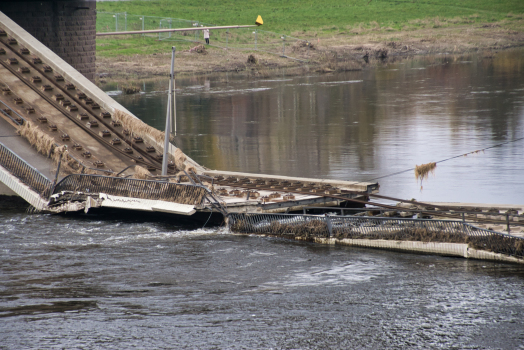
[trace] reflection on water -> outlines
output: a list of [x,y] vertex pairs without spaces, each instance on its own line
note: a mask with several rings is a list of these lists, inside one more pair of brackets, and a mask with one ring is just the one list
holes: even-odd
[[[204,77],[181,78],[177,80],[178,145],[193,158],[209,168],[260,173],[365,181],[412,168],[416,165],[445,159],[519,138],[524,137],[524,50],[498,52],[494,58],[437,56],[393,63],[375,69],[327,75],[253,80],[241,75],[226,74]],[[524,140],[438,164],[435,175],[421,185],[416,182],[412,171],[379,179],[382,194],[428,201],[448,201],[521,204],[524,187],[521,176],[524,170]],[[133,96],[114,96],[123,105],[148,123],[163,130],[165,114],[167,81],[145,84],[145,93]],[[117,90],[114,85],[107,90]]]

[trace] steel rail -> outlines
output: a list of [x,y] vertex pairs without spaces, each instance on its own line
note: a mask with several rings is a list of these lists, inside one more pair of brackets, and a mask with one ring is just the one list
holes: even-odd
[[[23,117],[12,108],[4,102],[1,99],[0,102],[1,103],[7,108],[17,115],[22,121],[22,123],[25,121],[25,118]],[[2,111],[2,113],[12,120],[12,121],[18,125],[21,125],[19,122],[7,113],[4,111]]]
[[[398,211],[414,211],[407,208],[398,208],[400,207],[379,203],[340,196],[322,193],[314,193],[302,191],[290,190],[281,190],[273,188],[263,187],[257,187],[256,190],[260,189],[261,190],[276,191],[300,194],[306,194],[321,197],[330,198],[353,202],[366,205],[367,204],[394,210]],[[461,213],[453,214],[441,213],[437,213],[433,211],[422,211],[421,209],[420,213],[434,216],[437,215],[445,218],[462,220]],[[508,221],[478,218],[474,222],[482,223],[501,224],[507,224]],[[228,185],[220,185],[222,186],[237,187],[247,189],[254,189],[254,188],[245,184],[232,184]],[[364,192],[350,191],[350,194],[365,195],[381,197],[386,197],[384,196],[374,195]],[[404,201],[400,199],[396,199],[399,201]],[[386,198],[392,199],[392,197],[388,197]],[[417,202],[418,204],[422,204],[421,202]]]
[[[38,72],[51,84],[83,108],[91,117],[99,122],[130,146],[142,155],[144,159],[140,159],[125,152],[100,136],[75,118],[62,106],[42,92],[38,87],[34,86],[18,72],[5,62],[4,61],[0,61],[2,65],[34,91],[69,119],[97,140],[106,146],[133,160],[138,163],[151,166],[158,170],[161,170],[161,165],[157,165],[158,161],[152,157],[149,153],[130,142],[125,135],[119,132],[95,113],[83,102],[70,93],[59,84],[48,78],[46,74],[39,68],[25,57],[17,52],[7,44],[0,39],[0,42],[19,58]],[[144,161],[145,157],[149,162]]]
[[[155,160],[146,152],[142,150],[127,139],[123,134],[119,132],[112,126],[104,121],[104,119],[100,117],[90,109],[88,105],[80,99],[76,97],[58,83],[47,77],[46,72],[43,71],[28,59],[14,50],[11,46],[0,40],[3,44],[10,49],[12,53],[29,65],[43,76],[51,84],[78,104],[92,117],[114,133],[120,138],[124,140],[127,144],[147,158],[154,165]],[[47,101],[62,112],[67,117],[85,130],[98,136],[97,134],[75,119],[60,105],[41,92],[37,87],[29,84],[18,72],[14,71],[14,72],[24,83],[44,97]],[[139,159],[124,152],[120,152],[126,156],[135,160],[136,161],[140,161]],[[116,150],[120,151],[118,147],[116,147],[108,142],[103,140],[107,145]],[[142,163],[146,164],[143,160]]]
[[139,162],[145,163],[137,158],[127,154],[123,151],[113,146],[110,142],[105,140],[102,136],[98,135],[97,133],[86,127],[81,122],[77,120],[69,114],[65,108],[57,103],[47,96],[42,92],[30,85],[28,81],[19,73],[15,70],[10,67],[6,62],[0,61],[0,63],[29,87],[39,94],[39,95],[59,111],[70,120],[89,134],[98,141],[109,148],[117,151],[122,154],[127,156]]

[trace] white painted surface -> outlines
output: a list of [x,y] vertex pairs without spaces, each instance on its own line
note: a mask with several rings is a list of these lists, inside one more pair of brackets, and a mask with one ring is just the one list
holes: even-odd
[[100,207],[104,207],[144,211],[157,212],[161,212],[184,215],[193,215],[196,211],[193,205],[188,205],[156,200],[143,199],[127,197],[116,196],[100,193],[99,198],[101,201]]
[[315,242],[325,244],[335,244],[391,250],[396,250],[412,252],[433,254],[445,256],[452,256],[485,260],[499,261],[524,264],[524,259],[520,259],[502,254],[470,248],[468,244],[462,243],[421,242],[414,241],[381,240],[359,239],[347,239],[325,238],[316,238]]
[[14,176],[6,169],[0,165],[0,182],[17,194],[38,210],[41,210],[47,207],[47,201],[41,198],[39,194],[38,194]]
[[1,182],[0,183],[0,195],[9,196],[19,196],[14,192],[8,187]]

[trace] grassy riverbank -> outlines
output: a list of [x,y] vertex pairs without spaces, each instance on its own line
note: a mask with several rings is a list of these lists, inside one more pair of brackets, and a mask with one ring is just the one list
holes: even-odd
[[148,1],[98,2],[97,7],[98,11],[117,12],[125,12],[139,15],[180,18],[218,25],[253,24],[258,14],[265,18],[264,29],[289,35],[304,33],[316,35],[336,34],[350,31],[359,27],[373,28],[379,26],[393,31],[423,28],[429,26],[447,26],[455,24],[493,22],[524,13],[524,2],[520,0],[463,0],[459,2],[452,0],[434,0],[430,2],[417,0],[299,0],[286,1],[276,0],[243,1],[233,0],[212,1],[214,0],[190,1],[155,0],[157,1]]
[[[430,53],[459,53],[479,51],[489,57],[495,50],[524,45],[524,0],[491,0],[465,1],[435,0],[430,3],[415,0],[403,1],[381,0],[328,0],[321,2],[311,0],[282,2],[271,0],[248,3],[231,0],[217,2],[206,0],[198,2],[161,0],[149,1],[98,2],[98,31],[112,29],[104,21],[104,12],[123,13],[136,15],[180,18],[218,25],[241,24],[252,24],[258,14],[264,18],[263,30],[282,34],[309,41],[313,44],[307,52],[304,48],[289,40],[286,54],[293,57],[308,58],[310,64],[305,67],[302,62],[282,58],[278,55],[245,49],[253,47],[250,42],[242,47],[243,40],[253,40],[251,32],[245,31],[244,37],[233,31],[228,39],[242,49],[225,50],[221,47],[207,46],[204,52],[188,52],[198,43],[187,41],[172,41],[140,36],[104,37],[97,38],[97,60],[98,72],[108,76],[136,79],[167,74],[171,46],[177,45],[177,72],[182,73],[207,73],[217,71],[246,71],[259,76],[267,76],[273,68],[297,68],[299,73],[305,68],[323,71],[361,69],[376,58],[382,60],[394,56],[407,56]],[[247,56],[253,53],[258,58],[258,64],[247,64]],[[212,44],[218,44],[218,36],[223,33],[212,33]],[[259,35],[259,50],[264,39]],[[366,54],[371,59],[362,60]],[[203,40],[197,35],[196,40]]]

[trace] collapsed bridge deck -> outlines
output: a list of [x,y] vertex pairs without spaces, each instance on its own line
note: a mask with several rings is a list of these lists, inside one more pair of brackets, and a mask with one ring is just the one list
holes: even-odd
[[10,136],[0,148],[0,173],[1,182],[38,209],[53,212],[75,211],[106,207],[135,210],[158,211],[186,215],[202,212],[286,212],[300,210],[306,205],[328,206],[339,205],[356,198],[364,199],[368,194],[378,191],[378,184],[276,176],[209,170],[195,162],[172,144],[168,146],[168,176],[160,176],[164,152],[163,133],[146,125],[0,12],[0,126],[3,133]]

